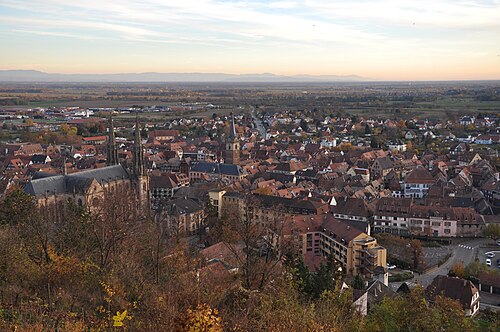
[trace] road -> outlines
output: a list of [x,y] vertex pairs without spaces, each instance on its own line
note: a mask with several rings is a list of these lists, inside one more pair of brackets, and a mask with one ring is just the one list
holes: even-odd
[[267,132],[261,121],[258,117],[255,110],[255,107],[251,106],[251,114],[255,125],[260,134],[263,139],[266,139],[267,135]]
[[447,275],[450,268],[455,264],[461,262],[465,266],[472,262],[476,257],[480,245],[485,245],[492,241],[489,239],[473,239],[457,244],[452,245],[452,255],[447,262],[440,266],[430,270],[423,274],[416,277],[414,281],[421,284],[425,287],[432,283],[432,280],[438,275]]

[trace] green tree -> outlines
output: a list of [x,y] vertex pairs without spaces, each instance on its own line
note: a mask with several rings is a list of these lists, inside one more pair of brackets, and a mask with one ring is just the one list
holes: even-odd
[[33,198],[27,194],[19,187],[14,187],[7,194],[3,201],[0,205],[0,224],[7,224],[16,225],[23,222],[30,220],[31,216],[36,213],[36,204]]
[[383,332],[421,331],[423,332],[446,331],[476,331],[476,327],[473,321],[469,318],[465,317],[465,314],[459,302],[451,299],[440,296],[436,297],[434,303],[430,303],[425,299],[423,288],[418,287],[405,297],[385,298],[381,303],[374,306],[369,313],[367,320],[366,331]]
[[364,282],[363,277],[359,274],[357,274],[351,284],[351,285],[354,289],[358,289],[359,290],[364,289]]
[[330,255],[326,264],[324,263],[320,264],[320,265],[312,275],[311,286],[311,296],[314,298],[319,298],[322,293],[327,290],[334,290],[337,284],[341,281],[342,273],[342,268],[339,262],[338,262]]
[[489,224],[484,228],[483,232],[484,236],[490,237],[491,238],[496,239],[500,238],[500,224]]

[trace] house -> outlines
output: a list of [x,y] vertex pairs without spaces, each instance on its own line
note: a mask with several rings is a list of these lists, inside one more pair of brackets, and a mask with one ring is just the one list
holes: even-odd
[[167,141],[171,141],[178,137],[179,137],[179,131],[177,130],[154,130],[149,133],[148,142],[158,141],[160,142]]
[[398,293],[395,292],[385,284],[379,280],[373,280],[368,283],[367,289],[353,289],[353,305],[356,309],[361,315],[366,316],[371,308],[380,303],[386,298],[393,298],[399,296]]
[[106,143],[107,137],[108,136],[93,136],[91,137],[84,137],[82,138],[83,144],[90,145],[101,145]]
[[423,198],[427,193],[429,189],[435,182],[435,180],[431,173],[428,170],[421,166],[417,166],[407,175],[402,184],[403,188],[404,197],[409,198]]
[[422,236],[447,237],[455,237],[457,234],[457,229],[458,223],[452,208],[448,207],[424,206],[414,205],[410,207],[409,220],[410,229],[412,234]]
[[10,171],[11,170],[19,170],[25,167],[25,165],[23,161],[19,158],[10,158],[10,159],[6,164],[5,168]]
[[499,173],[496,173],[496,175],[492,177],[481,186],[481,190],[485,197],[491,205],[494,212],[499,214],[500,210],[500,180]]
[[405,139],[408,140],[412,140],[416,138],[417,136],[417,134],[412,130],[410,130],[405,133]]
[[450,154],[453,155],[459,155],[467,152],[472,150],[469,144],[465,143],[466,142],[462,142],[460,143],[459,143],[450,147]]
[[159,203],[173,197],[176,191],[182,187],[189,185],[189,179],[187,175],[182,173],[178,173],[174,174],[170,173],[171,174],[154,175],[150,175],[149,178],[150,186],[149,184],[150,192],[150,196],[152,203],[153,208],[157,207]]
[[476,144],[485,145],[499,144],[500,142],[500,135],[481,135],[477,137],[475,141]]
[[213,189],[208,192],[209,196],[209,201],[210,203],[214,208],[217,212],[217,216],[220,218],[222,215],[222,201],[223,197],[226,192],[226,190],[220,189]]
[[434,302],[437,296],[442,296],[457,300],[465,311],[465,316],[473,316],[477,314],[479,310],[480,298],[479,292],[477,288],[470,280],[466,280],[461,278],[444,276],[439,274],[425,290],[425,295],[428,301]]
[[202,162],[195,162],[191,167],[189,173],[189,177],[191,182],[195,182],[199,180],[203,180],[205,179],[211,181],[225,180],[230,182],[241,181],[245,176],[243,169],[239,165],[231,164],[218,163]]
[[364,199],[360,198],[346,198],[337,200],[337,205],[331,207],[331,212],[333,213],[334,217],[346,221],[355,222],[359,225],[351,224],[355,227],[357,227],[369,235],[370,235],[370,221],[373,214],[372,208],[369,205]]
[[392,169],[393,171],[394,164],[392,160],[388,157],[384,157],[380,158],[376,158],[371,167],[370,168],[370,172],[372,179],[377,179],[381,177],[384,178]]
[[464,116],[459,120],[459,124],[463,126],[466,126],[474,124],[475,120],[475,117],[471,116]]
[[51,162],[51,158],[47,155],[39,154],[37,154],[32,156],[30,161],[29,163],[30,165],[37,164],[47,164]]
[[320,145],[325,148],[329,148],[336,147],[337,145],[337,139],[332,137],[325,137],[320,141]]
[[457,159],[459,166],[466,166],[471,165],[483,159],[481,157],[478,153],[470,152],[469,150],[469,152],[462,154],[460,154],[457,158]]
[[206,212],[202,203],[197,199],[186,197],[180,197],[166,202],[161,211],[163,217],[167,224],[167,226],[175,235],[193,235],[197,233],[205,223]]
[[410,229],[409,225],[410,219],[410,209],[413,204],[413,198],[403,198],[383,197],[379,199],[376,205],[373,217],[373,232],[385,232],[400,235],[410,235]]
[[6,144],[4,147],[4,151],[6,155],[21,156],[31,156],[37,154],[42,154],[45,152],[40,144],[20,143],[16,143],[14,144]]
[[388,149],[392,152],[394,153],[396,151],[401,152],[405,152],[407,149],[407,145],[403,142],[399,140],[395,140],[397,141],[392,141],[388,143]]

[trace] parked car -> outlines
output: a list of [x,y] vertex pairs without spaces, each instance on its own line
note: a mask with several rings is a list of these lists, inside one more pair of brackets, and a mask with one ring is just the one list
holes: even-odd
[[387,264],[387,270],[391,270],[396,268],[396,266],[395,265],[391,265]]
[[496,239],[496,243],[499,247],[500,245],[500,239],[498,239],[497,241]]
[[491,259],[487,258],[489,259],[486,259],[486,264],[487,266],[491,266],[492,264]]
[[490,252],[488,253],[486,253],[486,257],[488,258],[492,258],[496,255],[494,253]]

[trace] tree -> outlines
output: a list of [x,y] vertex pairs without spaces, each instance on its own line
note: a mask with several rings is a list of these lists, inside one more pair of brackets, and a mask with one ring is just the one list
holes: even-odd
[[459,302],[442,296],[437,296],[434,303],[430,303],[425,300],[423,289],[421,287],[417,287],[406,297],[385,298],[381,303],[374,306],[369,313],[367,320],[366,330],[375,332],[382,331],[388,332],[413,331],[431,332],[436,331],[475,331],[476,327],[471,319],[466,317],[464,311]]
[[410,241],[409,245],[411,253],[413,268],[413,269],[417,270],[420,266],[420,263],[422,259],[423,251],[421,241],[415,239]]
[[180,318],[178,332],[187,332],[191,331],[196,332],[223,332],[221,320],[219,316],[217,309],[213,308],[206,304],[200,304],[194,309],[188,309],[185,315]]
[[338,262],[330,255],[326,264],[322,263],[316,270],[312,275],[311,288],[311,296],[314,298],[319,298],[324,291],[330,290],[334,290],[337,285],[341,280],[342,272],[342,268]]
[[224,228],[223,240],[226,244],[239,264],[243,277],[243,286],[248,289],[261,289],[270,281],[271,277],[279,272],[278,268],[289,247],[289,241],[285,239],[283,235],[284,217],[281,213],[279,207],[272,213],[266,217],[266,221],[258,220],[254,214],[255,202],[249,197],[245,197],[241,202],[229,208],[226,212],[227,224]]
[[30,220],[31,216],[36,213],[36,204],[33,198],[24,192],[21,188],[16,186],[11,189],[10,190],[0,205],[0,224],[5,224],[16,225],[26,221]]
[[[132,191],[122,188],[117,188],[113,191],[104,193],[104,197],[95,199],[99,201],[90,212],[90,223],[95,243],[96,262],[101,269],[105,269],[109,266],[113,256],[119,254],[122,245],[127,237],[132,236],[134,229],[138,224],[138,208],[136,198]],[[123,204],[124,201],[131,203]]]
[[34,123],[33,119],[29,118],[25,120],[24,119],[24,124],[25,122],[26,126],[31,127],[35,124]]
[[460,262],[453,264],[453,265],[449,271],[448,274],[449,276],[454,277],[464,278],[465,276],[465,270],[464,266],[462,262]]
[[484,228],[483,232],[484,236],[490,237],[491,238],[496,239],[500,238],[500,224],[489,224]]
[[363,277],[359,274],[357,274],[354,279],[351,285],[354,289],[364,289],[364,282]]

